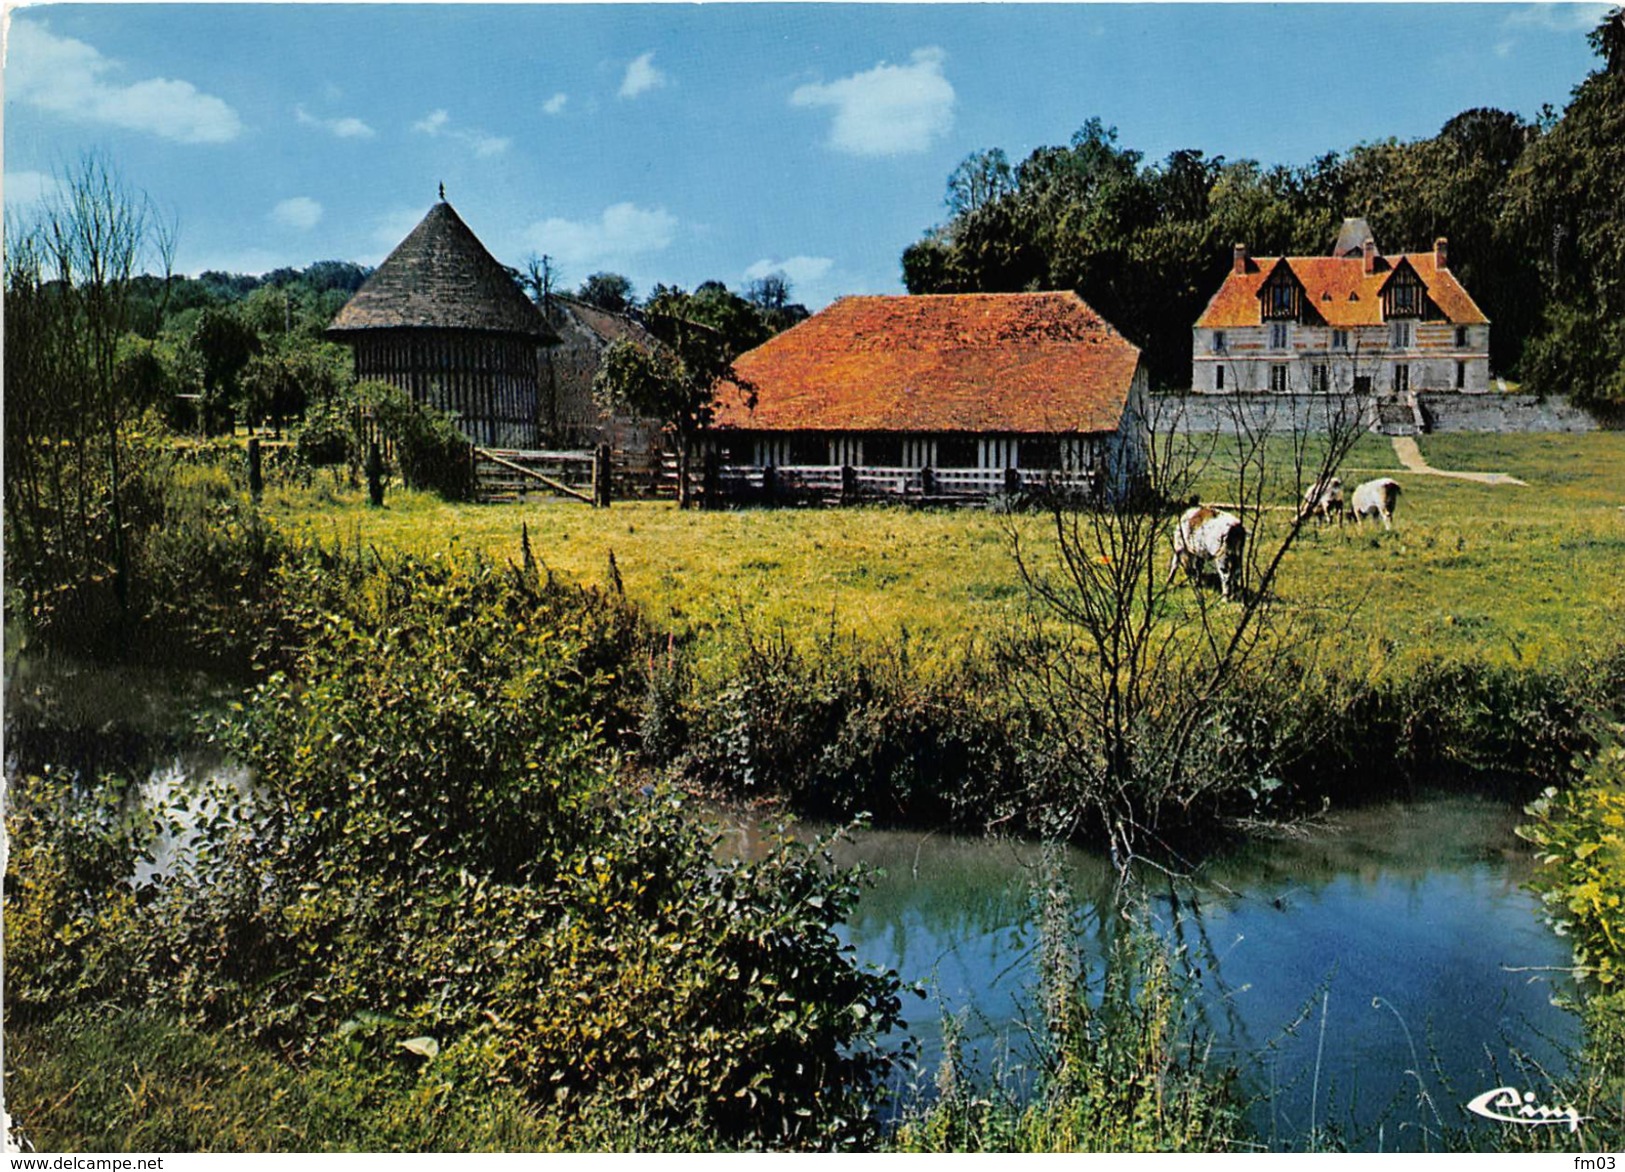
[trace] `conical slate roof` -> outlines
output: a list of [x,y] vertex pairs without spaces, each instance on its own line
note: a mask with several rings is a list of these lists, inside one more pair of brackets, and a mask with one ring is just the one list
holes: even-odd
[[1360,256],[1365,240],[1374,238],[1368,223],[1363,217],[1346,217],[1343,222],[1331,254],[1335,257]]
[[542,315],[446,201],[438,202],[335,316],[327,331],[333,334],[384,328],[430,328],[528,334],[549,342],[557,337]]

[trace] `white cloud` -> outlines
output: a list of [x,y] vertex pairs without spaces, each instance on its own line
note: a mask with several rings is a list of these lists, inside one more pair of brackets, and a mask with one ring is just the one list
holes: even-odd
[[832,258],[797,255],[782,260],[762,259],[749,266],[743,273],[746,280],[755,280],[777,273],[782,273],[792,283],[792,289],[807,284],[815,283],[829,272],[833,265]]
[[323,214],[323,209],[320,203],[310,197],[298,196],[281,201],[271,211],[270,218],[279,225],[303,231],[313,228],[320,220]]
[[672,243],[678,223],[677,219],[662,208],[641,209],[628,201],[606,207],[597,220],[577,221],[554,217],[533,224],[524,231],[526,246],[556,258],[567,272],[589,273],[600,270],[624,271],[635,266],[639,258],[664,250]]
[[1613,7],[1612,3],[1542,3],[1514,9],[1502,21],[1504,27],[1534,27],[1561,33],[1588,32],[1595,28]]
[[375,136],[375,132],[367,123],[356,117],[322,118],[310,115],[302,105],[295,108],[296,118],[300,124],[318,127],[340,138],[371,138]]
[[873,69],[831,82],[801,85],[791,94],[790,105],[800,107],[831,107],[835,112],[828,142],[834,149],[863,157],[923,152],[952,127],[955,91],[942,72],[945,54],[938,48],[916,49],[907,65],[894,65],[882,62]]
[[651,51],[643,54],[630,63],[625,72],[618,96],[625,99],[635,98],[648,91],[665,86],[668,82],[668,75],[651,63],[655,52]]
[[542,105],[543,112],[549,115],[557,115],[563,111],[568,99],[566,93],[560,92],[555,94]]
[[508,137],[494,136],[477,130],[452,127],[449,113],[443,109],[436,109],[414,124],[412,130],[434,137],[442,136],[464,143],[479,157],[490,157],[504,152],[512,145]]
[[239,116],[225,101],[198,91],[190,82],[161,78],[124,82],[117,79],[123,68],[90,45],[71,38],[59,37],[31,21],[15,20],[11,26],[6,65],[7,98],[74,119],[148,133],[183,143],[219,143],[234,140],[243,130]]
[[55,177],[38,171],[5,172],[3,183],[5,204],[14,207],[24,207],[55,196],[60,190],[61,185]]
[[417,132],[436,135],[442,132],[449,122],[449,113],[443,109],[437,109],[413,125],[412,129]]

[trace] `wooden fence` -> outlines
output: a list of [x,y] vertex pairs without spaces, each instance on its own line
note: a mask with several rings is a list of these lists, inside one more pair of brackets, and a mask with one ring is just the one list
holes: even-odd
[[[1098,496],[1102,487],[1098,472],[1039,469],[858,467],[847,465],[723,465],[699,457],[690,469],[690,496],[707,508],[736,504],[833,505],[888,501],[949,505],[981,503],[995,497],[1062,494],[1086,501]],[[597,450],[548,451],[472,448],[479,498],[488,501],[520,500],[530,495],[562,495],[602,506],[614,499],[673,499],[677,496],[678,461],[671,452],[632,452],[604,447]]]
[[722,502],[848,504],[866,501],[903,501],[926,504],[978,504],[994,497],[1059,493],[1086,499],[1097,496],[1102,483],[1095,471],[1071,472],[1045,469],[856,467],[848,465],[751,466],[725,465],[700,474],[699,488],[702,499],[712,494]]

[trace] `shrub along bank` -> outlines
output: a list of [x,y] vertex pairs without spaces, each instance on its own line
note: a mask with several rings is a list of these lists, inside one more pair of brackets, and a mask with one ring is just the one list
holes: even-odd
[[[784,799],[797,813],[830,821],[866,813],[883,823],[1042,833],[1045,810],[1079,799],[1068,790],[1054,716],[1012,702],[1011,675],[1024,665],[997,651],[924,667],[910,659],[906,645],[866,642],[830,635],[799,646],[781,632],[761,633],[742,627],[730,647],[728,670],[703,674],[686,667],[681,644],[671,643],[649,658],[638,741],[642,761],[725,797]],[[1171,840],[1226,834],[1261,820],[1291,818],[1331,802],[1344,805],[1433,788],[1461,788],[1524,800],[1573,776],[1569,762],[1593,743],[1586,716],[1625,697],[1625,644],[1577,654],[1569,661],[1512,666],[1467,659],[1429,662],[1401,675],[1355,678],[1339,670],[1313,672],[1289,660],[1270,673],[1248,672],[1220,699],[1207,735],[1225,761],[1226,781],[1185,804],[1166,799],[1142,811]]]
[[[198,1031],[249,1040],[299,1066],[369,1078],[396,1079],[404,1095],[447,1084],[465,1105],[494,1087],[570,1145],[610,1112],[722,1146],[843,1147],[871,1143],[895,1051],[880,1044],[902,1009],[897,977],[858,969],[834,934],[859,889],[818,850],[785,840],[759,862],[716,865],[709,836],[670,792],[626,785],[613,772],[615,734],[627,723],[625,684],[646,633],[618,599],[470,559],[366,561],[320,551],[289,557],[275,577],[280,619],[268,641],[283,663],[242,702],[225,735],[256,780],[252,795],[218,784],[198,808],[198,835],[160,877],[132,886],[128,879],[164,821],[181,813],[141,804],[130,783],[43,774],[15,779],[7,814],[12,846],[7,874],[8,1030],[84,1036],[64,1014],[126,1015],[150,1004],[168,1007],[178,1047]],[[24,1128],[47,1125],[14,1097],[11,1106]],[[71,1147],[83,1137],[38,1134],[37,1142]]]

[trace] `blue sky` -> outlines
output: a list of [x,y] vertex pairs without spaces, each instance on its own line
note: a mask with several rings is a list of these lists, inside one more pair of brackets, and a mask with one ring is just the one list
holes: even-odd
[[695,5],[42,5],[10,9],[5,62],[5,203],[16,215],[86,150],[98,149],[178,224],[177,268],[251,272],[333,258],[377,263],[426,212],[444,181],[448,198],[499,259],[518,266],[532,253],[554,256],[567,287],[603,268],[628,274],[643,294],[657,281],[691,286],[714,277],[737,289],[750,277],[780,268],[814,309],[845,293],[900,292],[900,251],[942,218],[946,175],[970,151],[1000,145],[1014,162],[1098,116],[1151,160],[1178,148],[1292,164],[1366,140],[1428,136],[1463,109],[1491,105],[1533,117],[1544,102],[1560,108],[1594,62],[1584,39],[1605,5],[1438,4],[866,5]]

